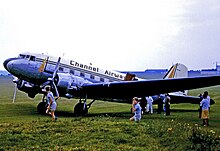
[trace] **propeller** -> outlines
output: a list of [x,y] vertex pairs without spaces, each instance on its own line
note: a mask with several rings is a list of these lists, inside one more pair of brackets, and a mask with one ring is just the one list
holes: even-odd
[[14,86],[14,91],[13,98],[12,102],[14,103],[15,101],[17,89],[17,83],[19,79],[16,77],[14,77],[13,82],[15,83]]
[[12,103],[16,102],[15,101],[17,89],[17,85],[15,84],[14,90],[13,101]]
[[56,84],[54,82],[55,76],[56,76],[58,71],[61,58],[62,57],[59,57],[54,70],[53,74],[51,78],[48,78],[48,81],[44,83],[42,87],[44,87],[49,84],[52,85],[55,90],[56,94],[56,96],[59,96],[59,94]]

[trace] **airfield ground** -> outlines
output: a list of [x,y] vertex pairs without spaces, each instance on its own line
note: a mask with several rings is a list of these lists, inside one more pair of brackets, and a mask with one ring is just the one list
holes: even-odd
[[36,110],[37,105],[41,99],[42,95],[38,95],[35,99],[30,99],[23,93],[17,90],[17,95],[15,103],[13,105],[12,100],[14,85],[12,82],[12,77],[6,77],[2,76],[0,79],[0,150],[158,150],[202,150],[206,149],[215,150],[220,150],[220,86],[190,91],[190,95],[197,95],[208,89],[211,97],[217,103],[211,106],[210,121],[210,127],[201,127],[201,121],[198,117],[198,105],[184,104],[171,105],[171,116],[165,116],[162,114],[144,115],[140,123],[135,123],[128,120],[130,116],[130,104],[121,104],[109,102],[98,101],[94,103],[89,111],[89,115],[85,117],[75,117],[73,113],[73,107],[77,102],[77,100],[70,100],[61,98],[58,102],[57,114],[59,118],[57,122],[52,122],[49,116],[43,115],[39,115]]

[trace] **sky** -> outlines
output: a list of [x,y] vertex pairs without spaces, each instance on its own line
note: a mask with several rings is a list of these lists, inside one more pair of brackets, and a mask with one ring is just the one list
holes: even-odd
[[183,63],[190,69],[197,70],[211,68],[215,68],[215,62],[220,61],[220,0],[141,0],[137,1],[131,0],[82,0],[78,1],[74,0],[18,0],[0,0],[0,70],[4,69],[3,65],[4,60],[11,57],[16,57],[20,53],[24,52],[45,53],[50,55],[59,56],[76,60],[87,63],[92,63],[102,68],[112,69],[122,71],[142,71],[148,69],[166,69],[175,63]]

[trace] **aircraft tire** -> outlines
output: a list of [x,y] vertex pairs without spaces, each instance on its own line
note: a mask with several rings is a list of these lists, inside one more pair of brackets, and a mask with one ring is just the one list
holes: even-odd
[[28,97],[33,98],[34,98],[36,94],[32,93],[28,93]]
[[74,108],[74,114],[77,115],[85,115],[88,113],[88,109],[86,106],[84,110],[84,103],[77,103]]
[[40,102],[37,107],[37,109],[38,113],[42,114],[46,114],[46,102]]

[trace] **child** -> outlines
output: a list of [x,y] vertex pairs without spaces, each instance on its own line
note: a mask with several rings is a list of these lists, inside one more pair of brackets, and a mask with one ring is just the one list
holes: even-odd
[[132,111],[134,112],[134,116],[130,118],[130,121],[134,121],[133,120],[137,122],[139,122],[141,119],[141,109],[140,105],[138,101],[139,101],[137,97],[134,97],[132,101],[133,101],[132,104]]
[[[57,119],[57,117],[55,115],[55,111],[57,107],[57,105],[54,97],[52,92],[49,90],[51,89],[50,86],[46,86],[45,88],[47,93],[47,94],[46,98],[47,96],[48,106],[46,112],[47,113],[51,115],[52,116],[52,120],[56,121]],[[48,111],[51,110],[51,112]]]

